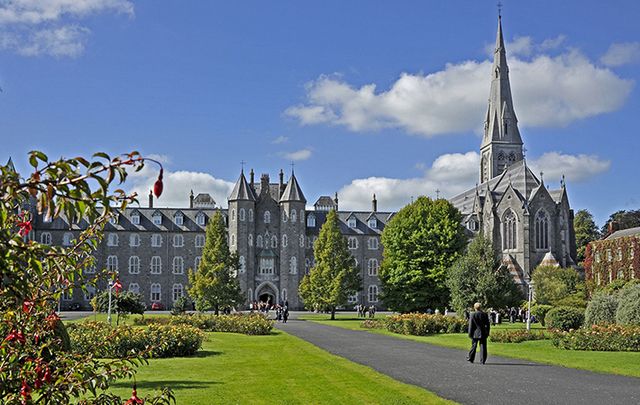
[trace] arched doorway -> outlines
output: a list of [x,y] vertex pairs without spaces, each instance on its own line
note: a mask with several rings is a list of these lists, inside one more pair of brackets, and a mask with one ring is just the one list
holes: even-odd
[[267,303],[271,305],[276,305],[278,302],[278,290],[276,286],[270,282],[264,282],[256,288],[256,299],[260,302]]
[[269,292],[264,292],[259,295],[258,300],[259,302],[264,303],[271,305],[275,304],[275,299],[274,295]]

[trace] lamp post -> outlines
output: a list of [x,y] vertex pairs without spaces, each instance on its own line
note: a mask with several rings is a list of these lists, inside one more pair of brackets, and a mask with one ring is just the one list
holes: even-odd
[[122,285],[117,278],[114,284],[113,280],[109,280],[108,285],[108,309],[107,320],[111,326],[111,321],[112,299],[111,301],[112,293],[112,289],[116,289],[116,294],[122,289]]
[[532,279],[530,277],[528,284],[528,299],[527,318],[527,322],[526,327],[527,331],[530,331],[531,317],[531,310],[533,295],[534,283]]

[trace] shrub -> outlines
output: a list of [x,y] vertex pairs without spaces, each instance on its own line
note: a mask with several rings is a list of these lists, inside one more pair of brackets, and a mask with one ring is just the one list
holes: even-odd
[[173,315],[181,315],[185,313],[188,308],[189,304],[189,300],[184,296],[182,296],[174,302],[171,313]]
[[636,284],[629,284],[619,292],[619,296],[618,305],[616,313],[616,322],[623,325],[633,325],[640,326],[640,285]]
[[258,313],[252,314],[213,315],[211,314],[193,314],[159,318],[143,319],[137,319],[133,322],[138,325],[151,325],[155,324],[174,325],[188,325],[203,331],[212,332],[221,332],[240,333],[248,335],[269,335],[275,322]]
[[165,325],[153,324],[146,328],[134,327],[123,325],[112,327],[107,322],[99,322],[89,321],[69,325],[68,330],[71,341],[71,348],[73,352],[81,354],[91,354],[97,357],[106,358],[122,358],[133,354],[148,357],[166,357],[189,356],[195,354],[201,346],[205,335],[199,330],[188,325]]
[[597,324],[611,324],[616,322],[616,312],[618,305],[618,300],[616,295],[603,293],[595,294],[587,307],[585,313],[585,325],[589,326]]
[[384,320],[376,319],[366,319],[368,320],[364,320],[361,324],[361,327],[369,329],[384,329],[386,324]]
[[467,329],[467,323],[464,319],[440,315],[434,315],[415,313],[396,315],[387,318],[385,322],[388,330],[394,333],[422,336],[439,333],[464,333]]
[[549,329],[556,329],[566,331],[573,329],[577,329],[581,327],[584,321],[584,314],[582,310],[572,307],[561,307],[552,308],[545,316],[546,327]]
[[536,332],[522,329],[520,330],[503,330],[495,331],[490,334],[490,341],[498,343],[519,343],[524,341],[535,340],[541,340],[549,338],[542,331]]
[[610,351],[632,351],[636,352],[640,351],[640,326],[627,326],[611,324],[609,325],[594,325],[588,328],[583,328],[567,332],[561,332],[556,334],[553,339],[553,343],[556,347],[569,350]]
[[536,304],[531,306],[531,314],[540,322],[542,326],[545,326],[545,317],[548,311],[552,309],[554,307],[550,305],[538,304]]
[[[129,314],[145,314],[146,306],[142,301],[142,297],[140,294],[127,291],[121,291],[123,292],[111,294],[111,307],[112,313],[117,314],[116,324],[119,324],[120,316],[125,317]],[[109,293],[106,291],[95,296],[92,300],[92,306],[96,312],[107,312],[109,304]]]

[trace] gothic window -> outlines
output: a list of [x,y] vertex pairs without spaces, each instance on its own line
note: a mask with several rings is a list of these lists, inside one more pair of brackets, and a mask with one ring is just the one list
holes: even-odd
[[348,248],[352,250],[353,250],[357,249],[358,245],[358,242],[356,237],[349,237],[348,240]]
[[623,257],[622,249],[620,246],[617,251],[617,261],[622,261]]
[[316,220],[315,216],[311,214],[307,218],[307,227],[315,227],[316,225]]
[[262,235],[258,235],[256,239],[256,246],[260,248],[263,248],[263,239]]
[[131,256],[129,259],[129,269],[128,269],[130,274],[138,274],[140,271],[140,260],[138,256]]
[[152,215],[152,220],[154,225],[161,225],[162,223],[162,217],[161,213],[157,212]]
[[305,215],[304,209],[303,211],[301,208],[299,215],[299,219],[301,223],[304,223]]
[[182,213],[181,212],[177,212],[174,216],[174,221],[176,225],[182,226],[184,222],[184,217]]
[[370,276],[377,276],[378,274],[379,264],[377,259],[373,258],[369,259],[367,264],[368,274]]
[[291,221],[292,223],[296,223],[297,219],[296,211],[294,210],[292,210],[291,213]]
[[504,161],[505,159],[505,155],[501,150],[498,155],[498,160],[500,161]]
[[260,261],[260,274],[262,274],[269,275],[274,274],[274,259],[272,258],[261,258]]
[[162,244],[162,236],[159,234],[153,234],[151,238],[151,246],[154,247],[160,247]]
[[282,237],[282,248],[287,247],[288,242],[288,238],[286,234],[283,234]]
[[41,234],[40,241],[41,243],[46,245],[50,245],[52,240],[51,235],[49,232],[44,232]]
[[371,250],[378,250],[379,244],[378,239],[375,237],[370,237],[368,240],[368,249]]
[[181,256],[177,256],[173,258],[173,274],[184,274],[184,261],[182,257]]
[[244,274],[246,270],[246,261],[244,256],[240,256],[239,259],[239,270],[240,274]]
[[118,270],[118,260],[117,256],[113,255],[111,255],[107,257],[106,269],[110,272],[114,272]]
[[516,249],[517,237],[517,219],[513,211],[509,210],[504,214],[502,223],[503,243],[503,250]]
[[179,234],[175,234],[173,238],[173,246],[176,247],[183,247],[184,245],[184,239],[183,235]]
[[511,162],[515,162],[516,160],[516,156],[514,152],[511,152],[509,155],[508,161],[509,160]]
[[118,235],[114,233],[110,233],[109,235],[108,233],[107,244],[109,246],[114,247],[118,246]]
[[253,217],[254,213],[253,215],[253,209],[249,209],[248,214],[248,218],[249,222],[253,222],[254,218]]
[[130,241],[129,243],[130,247],[136,247],[140,245],[140,236],[137,234],[135,233],[130,235]]
[[173,284],[172,299],[174,302],[183,297],[184,293],[184,289],[182,284],[176,283],[177,284]]
[[278,246],[278,238],[274,235],[271,240],[271,247],[273,248],[277,248]]
[[140,290],[140,287],[138,283],[130,283],[128,288],[129,292],[130,292],[134,293],[139,294]]
[[233,209],[231,211],[231,220],[234,221],[236,220],[236,211],[237,210]]
[[205,243],[205,235],[196,235],[195,238],[195,247],[203,247]]
[[253,246],[253,236],[254,235],[250,234],[248,236],[248,244],[249,246]]
[[249,302],[253,301],[253,291],[250,287],[250,290],[249,288],[247,292],[248,300]]
[[240,208],[239,213],[239,220],[243,222],[245,221],[245,210],[244,208]]
[[378,287],[375,285],[370,285],[368,288],[368,298],[369,302],[374,303],[378,301]]
[[535,248],[544,250],[549,249],[549,218],[544,210],[539,210],[535,218]]
[[205,224],[205,215],[202,213],[198,213],[196,217],[196,221],[197,225],[204,226]]
[[348,297],[348,303],[353,304],[357,302],[357,293],[355,294],[350,294]]
[[297,274],[297,259],[295,256],[290,258],[290,274]]
[[161,285],[157,283],[153,283],[152,285],[151,283],[150,296],[150,300],[153,302],[157,302],[161,300]]
[[68,232],[63,234],[63,245],[66,246],[70,246],[72,245],[73,235],[72,233]]
[[270,216],[270,211],[265,211],[264,216],[264,223],[266,224],[270,223],[271,215]]
[[161,274],[162,263],[161,262],[161,257],[159,256],[154,256],[151,258],[150,269],[151,269],[150,273],[153,274]]
[[230,237],[230,244],[231,246],[235,246],[236,242],[236,238],[235,234],[232,234]]
[[281,299],[282,301],[286,301],[287,299],[287,290],[283,288],[281,292]]
[[285,222],[286,223],[288,219],[288,215],[285,209],[284,211],[283,209],[282,214],[282,222]]

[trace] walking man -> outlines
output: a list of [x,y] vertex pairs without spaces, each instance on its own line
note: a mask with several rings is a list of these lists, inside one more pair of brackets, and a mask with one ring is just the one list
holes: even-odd
[[475,312],[470,316],[469,323],[469,336],[472,340],[472,345],[467,358],[470,363],[473,363],[475,358],[477,346],[480,342],[481,356],[480,360],[482,364],[485,364],[487,357],[487,341],[490,331],[490,323],[488,315],[483,311],[479,302],[474,303]]

